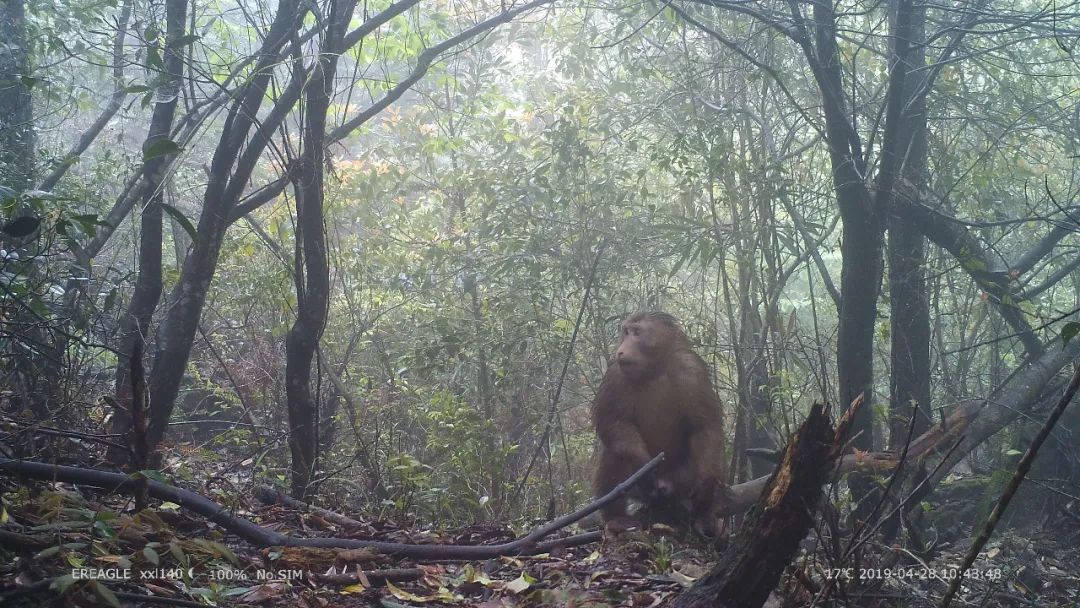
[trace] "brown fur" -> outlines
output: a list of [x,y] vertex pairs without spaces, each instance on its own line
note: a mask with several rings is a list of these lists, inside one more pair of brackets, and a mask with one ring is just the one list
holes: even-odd
[[[665,453],[665,461],[634,495],[648,503],[664,499],[674,499],[689,505],[698,530],[713,536],[723,532],[722,508],[727,494],[724,467],[724,440],[720,402],[712,386],[709,372],[703,359],[692,351],[689,341],[673,317],[664,312],[632,314],[620,324],[621,341],[600,387],[593,409],[593,423],[601,443],[599,465],[593,481],[594,496],[604,495],[661,451]],[[624,497],[605,507],[602,512],[608,531],[618,532],[638,523],[626,512],[628,500]]]

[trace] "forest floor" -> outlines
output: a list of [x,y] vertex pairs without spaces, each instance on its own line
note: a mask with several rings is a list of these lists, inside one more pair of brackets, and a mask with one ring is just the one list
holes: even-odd
[[[65,484],[0,478],[3,501],[0,524],[0,606],[294,606],[316,608],[375,606],[394,608],[406,606],[664,606],[705,572],[718,555],[711,548],[668,526],[655,526],[649,532],[624,535],[615,540],[557,549],[543,555],[494,558],[482,561],[400,560],[364,551],[282,547],[258,548],[173,504],[156,502],[152,509],[132,517],[129,497]],[[1050,533],[1006,532],[994,539],[978,562],[963,598],[975,606],[1076,606],[1080,596],[1080,529]],[[931,606],[944,592],[949,567],[959,563],[968,542],[962,540],[941,545],[932,558],[921,559],[903,549],[868,544],[846,583],[817,605],[884,606]],[[235,514],[292,537],[326,536],[418,544],[480,545],[507,542],[515,537],[508,527],[481,525],[450,530],[419,529],[350,514],[359,525],[341,526],[315,514],[244,499],[237,505],[235,493],[223,493],[214,499],[234,502]],[[810,606],[823,587],[827,571],[821,547],[803,553],[770,602],[772,606]]]

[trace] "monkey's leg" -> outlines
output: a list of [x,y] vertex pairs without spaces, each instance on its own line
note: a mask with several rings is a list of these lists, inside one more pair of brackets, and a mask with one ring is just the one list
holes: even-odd
[[693,494],[691,500],[691,510],[695,530],[704,536],[718,540],[727,537],[727,520],[722,511],[722,507],[725,503],[726,489],[717,479],[701,481]]
[[[593,481],[594,496],[598,498],[606,494],[636,471],[638,467],[630,466],[628,461],[617,456],[605,450],[601,456],[600,462]],[[601,514],[605,524],[605,528],[608,533],[617,534],[631,527],[640,527],[639,520],[635,517],[627,514],[628,496],[624,494],[601,509]],[[629,494],[638,495],[633,489]]]
[[[647,463],[651,457],[641,433],[631,421],[617,418],[597,419],[597,430],[602,446],[600,463],[594,481],[594,496],[599,497],[607,493]],[[601,510],[607,529],[613,532],[618,532],[636,523],[634,519],[626,514],[627,500],[624,495]],[[640,497],[640,492],[636,488],[630,493]]]
[[726,535],[726,519],[722,514],[727,503],[727,492],[722,478],[723,464],[723,435],[718,425],[706,425],[700,430],[692,434],[688,442],[693,461],[693,487],[691,495],[691,506],[696,528],[700,533],[713,538],[719,538]]

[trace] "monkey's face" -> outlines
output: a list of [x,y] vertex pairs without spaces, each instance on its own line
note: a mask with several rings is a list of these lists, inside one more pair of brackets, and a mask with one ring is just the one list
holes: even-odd
[[631,377],[640,376],[648,372],[657,363],[659,345],[662,341],[662,330],[657,323],[646,319],[638,319],[632,318],[623,322],[620,327],[621,341],[615,355],[616,362],[623,373]]

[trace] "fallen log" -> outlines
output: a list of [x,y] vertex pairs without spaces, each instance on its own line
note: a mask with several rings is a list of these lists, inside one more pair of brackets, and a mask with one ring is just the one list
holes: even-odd
[[[231,513],[228,508],[192,491],[152,480],[147,481],[148,494],[157,499],[171,502],[208,519],[233,534],[259,547],[308,547],[338,549],[368,549],[394,557],[420,559],[484,559],[506,555],[529,555],[547,552],[554,548],[593,542],[600,539],[600,533],[586,533],[562,539],[542,540],[556,531],[576,522],[627,492],[644,476],[664,460],[660,454],[603,497],[571,514],[565,515],[537,528],[525,536],[506,543],[494,545],[424,545],[346,538],[294,538],[266,528]],[[133,493],[137,482],[127,474],[29,461],[0,459],[0,471],[32,478],[97,487],[112,492]]]

